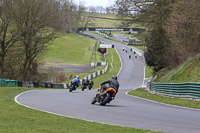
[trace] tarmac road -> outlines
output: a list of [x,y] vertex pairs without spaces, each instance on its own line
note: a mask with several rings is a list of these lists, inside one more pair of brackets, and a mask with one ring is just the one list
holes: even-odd
[[95,37],[111,44],[114,44],[121,58],[122,64],[122,68],[118,76],[120,87],[119,91],[115,99],[109,104],[105,106],[99,106],[98,104],[92,105],[90,103],[92,99],[96,92],[96,90],[85,90],[83,93],[80,89],[75,92],[69,93],[69,90],[34,90],[22,93],[15,98],[16,102],[27,107],[47,112],[64,116],[86,120],[115,125],[138,128],[173,133],[200,133],[200,110],[189,109],[185,108],[158,103],[126,95],[127,91],[143,86],[144,82],[144,68],[145,64],[142,57],[128,59],[128,55],[130,54],[134,55],[128,49],[128,54],[123,51],[122,52],[122,48],[129,49],[122,44],[107,40],[102,38],[95,35]]

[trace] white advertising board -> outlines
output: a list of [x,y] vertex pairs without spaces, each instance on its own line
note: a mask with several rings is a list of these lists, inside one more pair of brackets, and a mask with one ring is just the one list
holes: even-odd
[[112,48],[112,45],[110,44],[100,44],[100,48]]

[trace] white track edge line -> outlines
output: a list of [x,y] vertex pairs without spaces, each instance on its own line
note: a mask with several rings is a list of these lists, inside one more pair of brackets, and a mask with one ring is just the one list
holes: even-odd
[[121,65],[120,69],[117,75],[117,77],[118,77],[121,71],[123,66],[121,57],[117,49],[115,48],[116,51],[120,59]]

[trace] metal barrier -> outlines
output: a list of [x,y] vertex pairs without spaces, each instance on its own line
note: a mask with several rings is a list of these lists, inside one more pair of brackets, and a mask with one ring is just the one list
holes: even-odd
[[178,97],[183,98],[189,98],[200,99],[200,83],[196,82],[177,83],[157,83],[149,82],[147,83],[147,87],[151,93],[152,92],[159,94],[163,94],[162,95]]
[[2,79],[0,79],[0,87],[18,87],[18,84],[16,80]]

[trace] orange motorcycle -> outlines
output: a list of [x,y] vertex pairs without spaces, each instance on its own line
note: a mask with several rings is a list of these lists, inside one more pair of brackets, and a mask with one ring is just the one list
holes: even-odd
[[95,104],[97,102],[101,105],[103,106],[106,105],[106,104],[111,102],[114,98],[117,92],[114,88],[108,87],[104,85],[101,86],[101,84],[99,88],[97,91],[96,95],[92,101],[91,104]]

